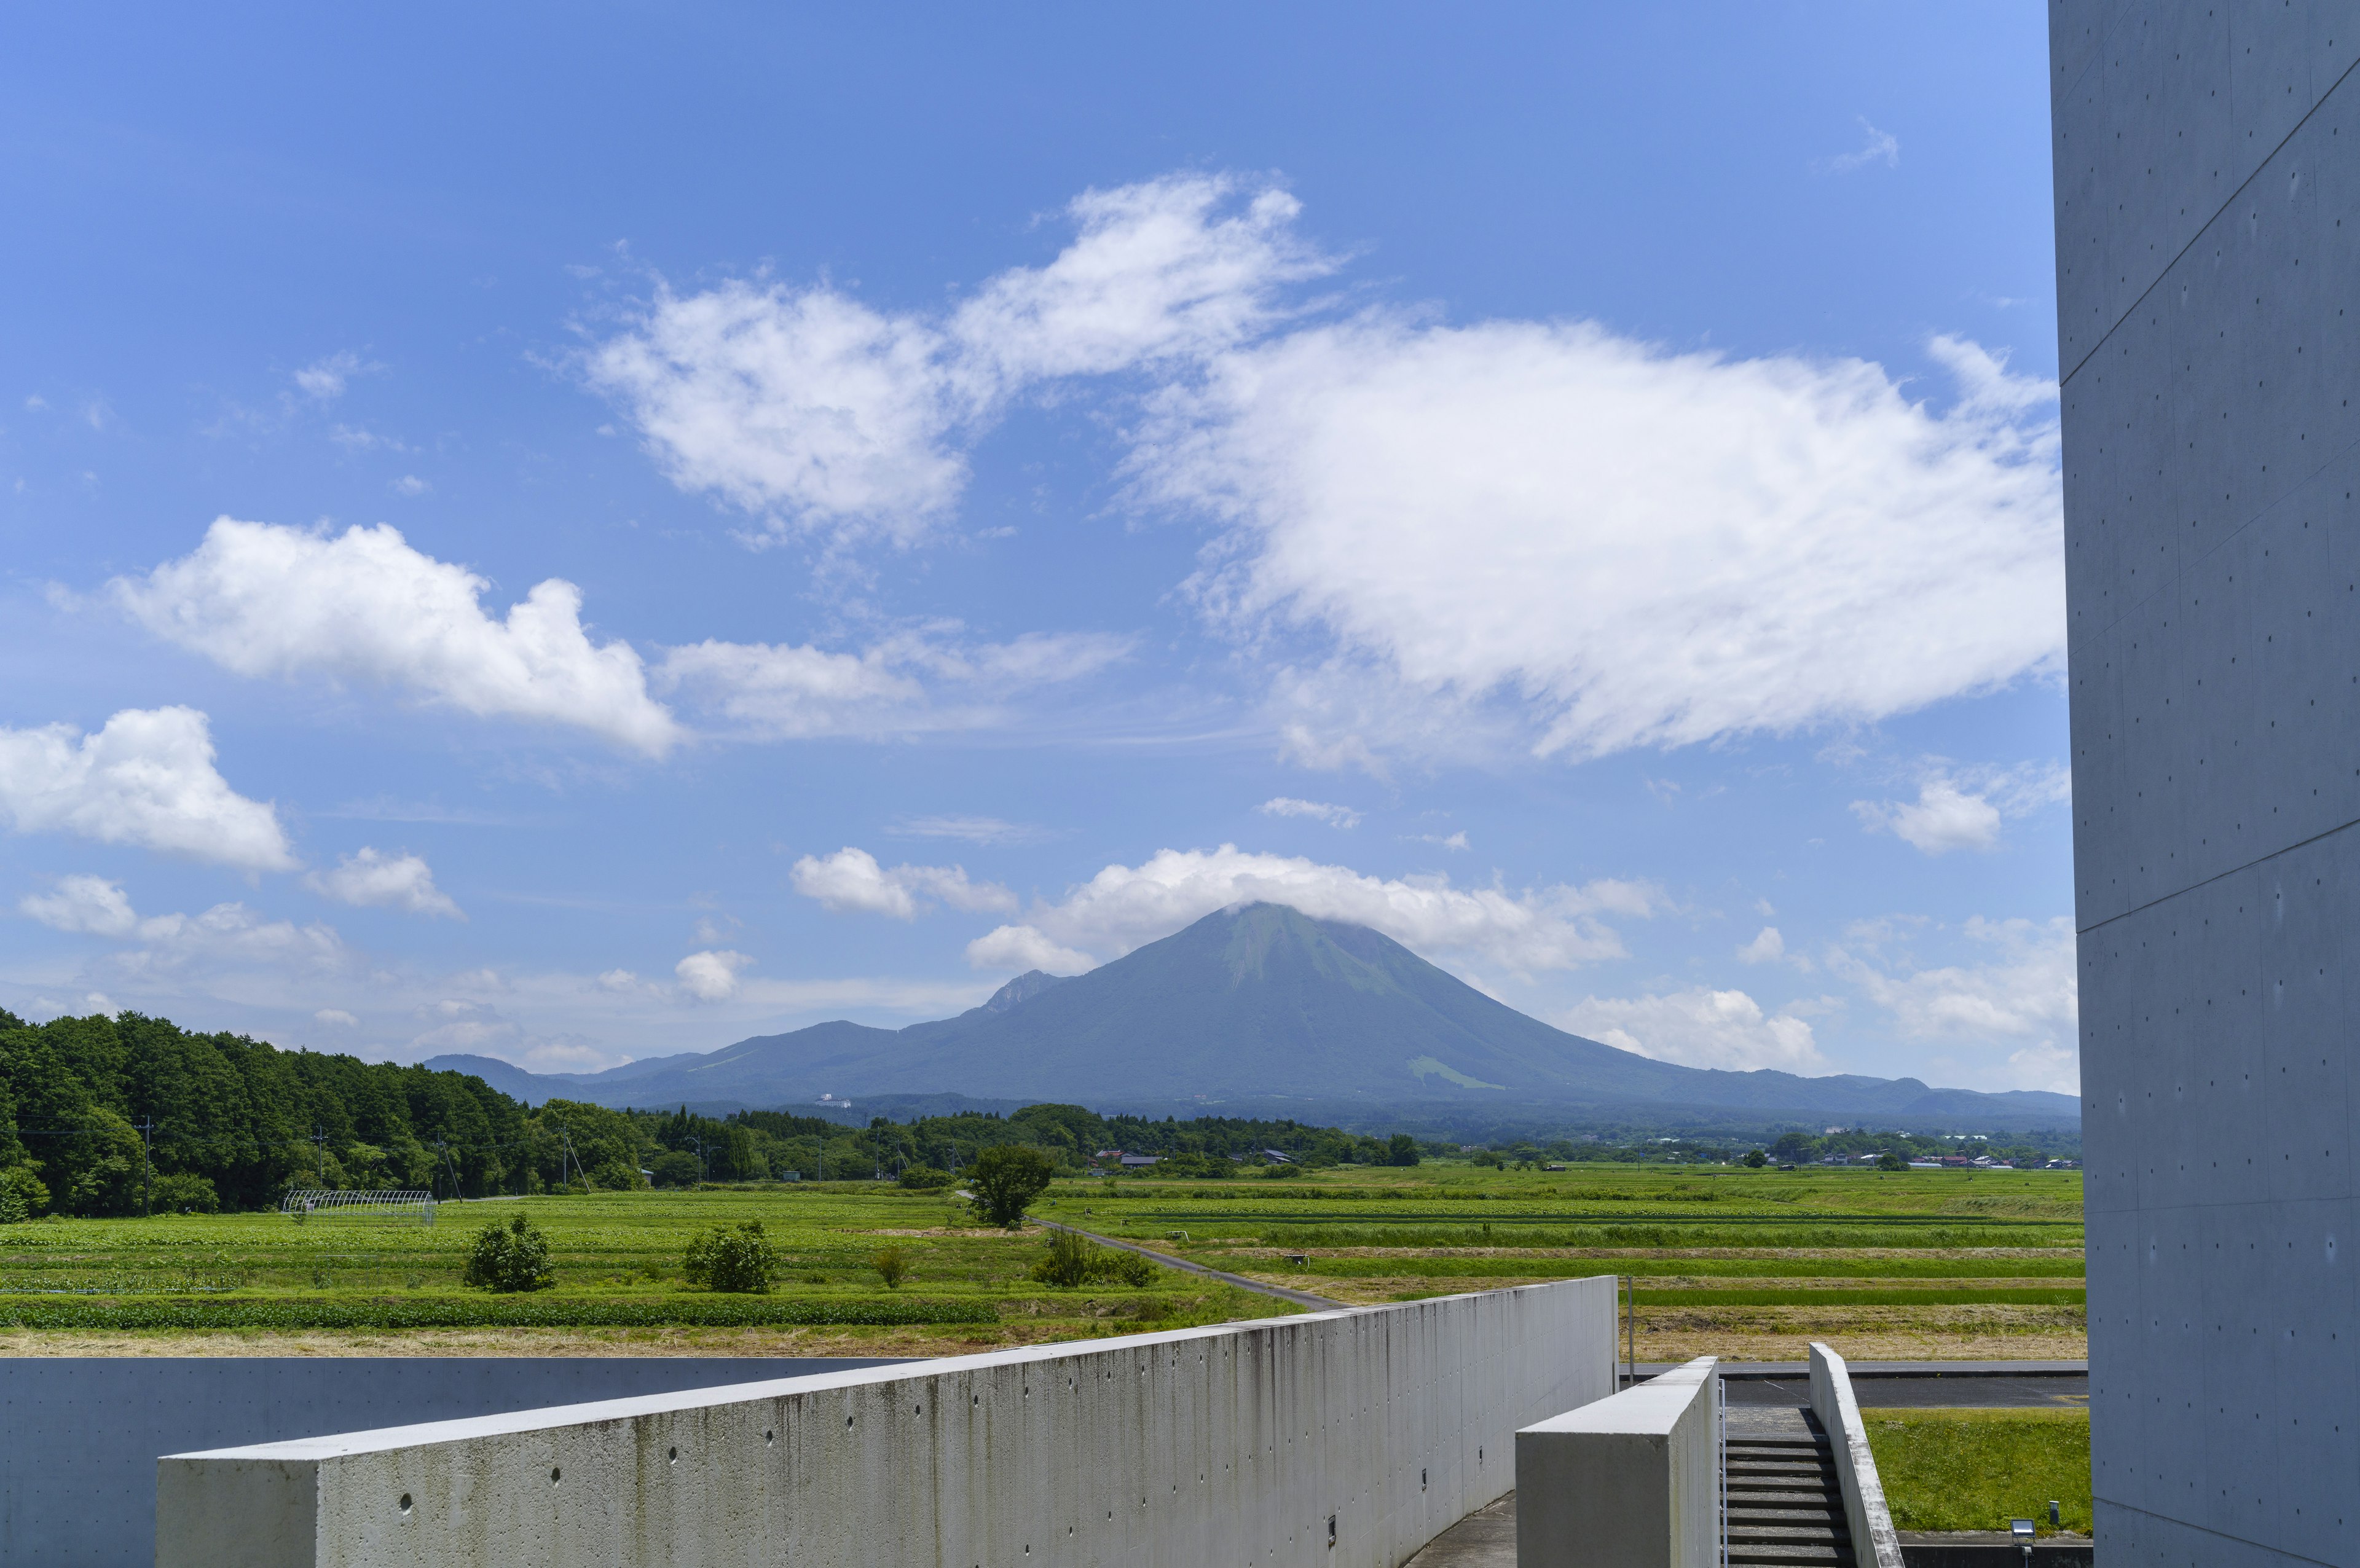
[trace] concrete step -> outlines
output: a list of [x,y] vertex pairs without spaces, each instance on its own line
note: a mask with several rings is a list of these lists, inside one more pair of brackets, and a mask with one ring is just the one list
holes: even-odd
[[1848,1521],[1842,1510],[1823,1505],[1805,1502],[1772,1507],[1731,1500],[1725,1514],[1732,1529],[1741,1525],[1766,1527],[1823,1524],[1848,1530]]
[[1732,1525],[1729,1530],[1728,1540],[1732,1547],[1742,1545],[1850,1545],[1849,1532],[1839,1532],[1826,1526],[1813,1527],[1770,1529],[1750,1528]]
[[1806,1564],[1829,1564],[1840,1568],[1854,1568],[1855,1560],[1849,1546],[1796,1545],[1732,1546],[1727,1552],[1726,1562],[1732,1568],[1777,1568],[1781,1565]]

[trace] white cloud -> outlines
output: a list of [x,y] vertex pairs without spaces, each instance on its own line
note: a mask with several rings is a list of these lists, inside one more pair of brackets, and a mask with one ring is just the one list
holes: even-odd
[[988,816],[944,815],[904,819],[890,830],[895,836],[955,839],[982,844],[1023,844],[1042,842],[1052,836],[1047,830],[1034,825],[1017,823]]
[[1780,932],[1775,927],[1765,926],[1752,942],[1738,947],[1736,955],[1743,963],[1753,964],[1779,961],[1786,956],[1785,942]]
[[969,911],[1014,910],[1017,901],[1013,894],[998,884],[971,882],[962,867],[903,865],[886,870],[869,852],[849,845],[825,858],[807,855],[796,860],[790,876],[796,892],[815,899],[831,911],[866,911],[906,920],[914,919],[927,899],[936,899],[954,909]]
[[364,362],[358,354],[349,351],[342,351],[324,357],[294,372],[293,379],[304,394],[322,402],[331,401],[342,396],[351,377],[383,367]]
[[604,991],[617,993],[628,993],[639,988],[642,983],[636,974],[627,969],[617,968],[599,974],[595,983]]
[[360,1020],[356,1015],[340,1008],[322,1008],[315,1011],[313,1017],[315,1021],[323,1025],[339,1028],[358,1028]]
[[967,961],[977,969],[1024,972],[1038,969],[1053,974],[1071,975],[1096,967],[1098,960],[1082,952],[1059,945],[1031,925],[1002,926],[967,944]]
[[1412,842],[1425,843],[1457,851],[1465,851],[1470,847],[1467,833],[1463,829],[1446,835],[1429,833],[1405,836]]
[[1826,1070],[1808,1020],[1787,1012],[1766,1014],[1755,999],[1741,990],[1714,990],[1699,987],[1668,995],[1622,998],[1587,997],[1557,1021],[1569,1031],[1653,1058],[1695,1067],[1743,1071],[1769,1068],[1803,1074]]
[[240,902],[218,904],[195,916],[175,913],[142,920],[137,929],[139,947],[115,955],[112,963],[142,978],[196,966],[217,976],[225,970],[259,970],[290,974],[320,973],[343,974],[353,967],[353,955],[332,927],[317,922],[299,927],[290,920],[269,920]]
[[1227,530],[1191,588],[1207,615],[1244,637],[1291,626],[1306,637],[1308,659],[1273,681],[1273,708],[1295,757],[1332,766],[1393,748],[1454,755],[1503,725],[1539,752],[1586,756],[1885,717],[2060,669],[2064,619],[2053,388],[2007,376],[1989,354],[1946,338],[1931,345],[1963,393],[1946,413],[1912,400],[1879,365],[1859,361],[1672,353],[1585,322],[1492,321],[1465,328],[1376,312],[1235,348],[1161,396],[1131,461],[1137,497],[1206,515]]
[[404,474],[391,482],[390,488],[406,496],[415,496],[428,493],[432,489],[432,484],[415,475]]
[[47,895],[29,895],[19,901],[19,910],[45,924],[60,931],[112,936],[128,935],[138,920],[120,884],[93,876],[71,874],[59,879],[55,891]]
[[660,467],[682,488],[709,492],[779,530],[814,529],[842,540],[875,533],[906,545],[925,536],[960,495],[967,476],[966,445],[1026,387],[1054,378],[1106,375],[1152,362],[1200,357],[1238,341],[1270,320],[1274,288],[1326,267],[1289,234],[1298,203],[1274,188],[1245,192],[1225,178],[1186,175],[1080,195],[1067,210],[1079,234],[1050,265],[1003,272],[949,313],[887,315],[824,283],[805,289],[737,280],[686,297],[662,288],[633,328],[594,349],[583,361],[586,377],[636,424]]
[[313,675],[393,686],[477,715],[523,718],[580,726],[637,750],[660,756],[680,737],[672,715],[648,695],[639,656],[624,641],[595,645],[581,624],[579,589],[559,579],[544,580],[497,620],[486,615],[480,601],[490,583],[464,568],[413,550],[391,526],[354,527],[338,536],[224,517],[214,521],[199,550],[139,579],[116,579],[111,586],[118,602],[151,632],[246,676]]
[[2012,770],[1972,769],[1954,772],[1938,766],[1922,779],[1916,802],[1859,800],[1851,806],[1867,832],[1889,831],[1927,855],[1938,855],[1954,849],[1990,850],[1997,845],[2004,816],[2022,816],[2047,805],[2070,800],[2070,773],[2055,765],[2027,764]]
[[292,869],[298,864],[271,805],[235,794],[217,770],[207,715],[187,707],[118,711],[96,734],[85,735],[62,723],[33,730],[0,729],[0,810],[19,832],[60,831],[104,843],[130,844],[254,871]]
[[436,887],[430,867],[423,859],[412,854],[388,855],[364,845],[355,855],[342,857],[333,871],[310,873],[304,884],[323,895],[350,905],[397,909],[412,913],[464,920],[465,916],[454,901]]
[[740,990],[739,972],[754,963],[748,955],[730,950],[698,952],[683,958],[675,965],[675,975],[686,991],[699,1000],[708,1002],[727,1001]]
[[1896,136],[1874,126],[1863,116],[1857,118],[1865,137],[1861,147],[1852,152],[1837,155],[1820,161],[1817,167],[1823,172],[1846,173],[1878,163],[1889,168],[1896,168],[1899,160],[1899,143]]
[[[1003,644],[965,645],[947,639],[959,629],[953,622],[884,638],[858,655],[813,648],[715,641],[669,648],[654,674],[658,690],[682,697],[748,739],[788,739],[829,735],[873,735],[985,726],[1002,719],[995,704],[1033,687],[1083,678],[1127,656],[1132,639],[1102,634],[1028,634]],[[937,702],[936,692],[976,700]]]
[[1524,973],[1565,968],[1624,954],[1620,937],[1600,917],[1610,914],[1643,918],[1669,906],[1659,892],[1645,884],[1601,879],[1579,887],[1560,885],[1513,893],[1502,887],[1460,888],[1440,875],[1386,880],[1310,860],[1246,853],[1226,844],[1214,852],[1163,850],[1139,867],[1109,866],[1058,903],[1035,903],[1022,923],[1000,928],[969,947],[969,960],[978,966],[1004,967],[1023,953],[1116,957],[1224,907],[1260,899],[1290,905],[1313,917],[1361,923],[1392,937],[1423,955],[1450,954]]
[[1911,1040],[1957,1040],[1972,1044],[2022,1044],[2016,1071],[2032,1071],[2038,1079],[2024,1087],[2060,1087],[2070,1095],[2079,1086],[2079,982],[2074,975],[2073,920],[2059,914],[2056,920],[1967,920],[1966,939],[1991,954],[1986,963],[1921,967],[1897,942],[1896,930],[1880,923],[1853,926],[1848,943],[1830,952],[1826,966],[1889,1012],[1898,1031]]
[[1352,828],[1361,821],[1361,813],[1345,806],[1287,797],[1277,797],[1264,802],[1256,809],[1263,814],[1309,818],[1337,828]]

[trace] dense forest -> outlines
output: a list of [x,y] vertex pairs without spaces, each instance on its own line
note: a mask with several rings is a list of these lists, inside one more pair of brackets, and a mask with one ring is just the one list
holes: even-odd
[[1061,1170],[1080,1170],[1102,1149],[1195,1158],[1208,1173],[1227,1174],[1229,1155],[1277,1148],[1310,1166],[1387,1158],[1383,1141],[1287,1121],[1105,1119],[1077,1105],[1033,1105],[1008,1116],[975,1113],[858,1127],[783,1112],[744,1112],[722,1119],[677,1111],[620,1111],[558,1099],[531,1109],[468,1074],[275,1047],[242,1035],[195,1033],[137,1013],[60,1018],[35,1027],[0,1009],[0,1214],[19,1218],[48,1212],[89,1215],[274,1207],[290,1188],[425,1189],[443,1197],[780,1179],[862,1179],[967,1167],[985,1148],[1019,1142],[1041,1148]]

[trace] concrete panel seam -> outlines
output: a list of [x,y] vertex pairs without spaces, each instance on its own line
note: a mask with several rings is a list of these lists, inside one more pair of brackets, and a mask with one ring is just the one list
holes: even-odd
[[2212,225],[2237,201],[2326,103],[2360,67],[2357,60],[2323,93],[2320,93],[2311,108],[2256,164],[2253,173],[2232,191],[2177,253],[2168,259],[2150,281],[2070,367],[2061,368],[2059,379],[2060,389],[2109,343],[2124,322],[2136,313],[2185,256],[2194,250]]

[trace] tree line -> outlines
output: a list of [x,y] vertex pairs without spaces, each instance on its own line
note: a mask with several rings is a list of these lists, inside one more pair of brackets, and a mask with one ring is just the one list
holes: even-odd
[[52,1212],[89,1216],[275,1207],[290,1189],[427,1190],[442,1198],[776,1180],[864,1180],[918,1172],[967,1173],[991,1148],[1033,1148],[1055,1171],[1081,1171],[1104,1149],[1174,1157],[1171,1171],[1226,1172],[1233,1156],[1276,1149],[1304,1166],[1415,1161],[1415,1154],[1378,1138],[1287,1120],[1103,1116],[1076,1105],[1036,1105],[1008,1115],[969,1112],[899,1123],[877,1117],[865,1127],[786,1111],[746,1111],[717,1118],[686,1110],[617,1110],[562,1099],[530,1108],[473,1075],[278,1047],[240,1034],[195,1032],[137,1012],[63,1018],[35,1026],[0,1008],[0,1219]]

